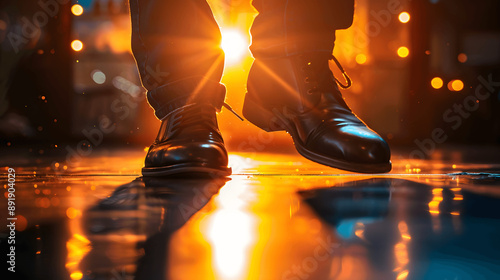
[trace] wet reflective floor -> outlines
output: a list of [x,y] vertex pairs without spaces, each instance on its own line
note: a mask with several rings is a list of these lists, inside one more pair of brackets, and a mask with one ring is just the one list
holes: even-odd
[[[7,165],[16,169],[16,222],[15,273],[4,274],[12,279],[223,279],[267,279],[271,280],[336,279],[500,279],[500,154],[498,149],[480,150],[473,149],[466,153],[451,149],[436,152],[432,160],[406,160],[404,152],[396,152],[393,158],[394,170],[389,174],[378,175],[349,173],[317,165],[296,155],[270,154],[232,154],[230,160],[235,174],[228,178],[143,178],[139,176],[144,153],[133,150],[116,150],[72,160],[56,155],[43,155],[27,161],[20,152],[1,159],[2,173],[0,177],[7,198]],[[5,264],[9,231],[2,227],[0,260]],[[7,221],[7,200],[3,198],[0,211],[1,222]]]

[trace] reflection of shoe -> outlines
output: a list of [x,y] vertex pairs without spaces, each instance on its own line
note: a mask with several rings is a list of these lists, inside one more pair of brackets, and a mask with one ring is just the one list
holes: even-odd
[[225,185],[229,178],[223,177],[208,179],[192,179],[178,178],[174,179],[154,177],[145,177],[143,180],[147,189],[148,197],[154,197],[163,201],[164,214],[161,227],[162,231],[172,231],[180,227],[184,224],[196,213],[207,204],[214,195],[218,193],[221,187]]
[[170,236],[189,221],[195,214],[207,204],[210,200],[227,182],[228,178],[222,177],[211,179],[174,179],[162,177],[143,177],[118,187],[109,197],[102,200],[83,214],[83,225],[86,230],[85,235],[91,242],[91,250],[80,263],[81,271],[89,271],[88,279],[112,279],[119,278],[118,271],[124,268],[128,272],[131,267],[139,261],[135,279],[166,279],[162,273],[166,272],[167,259],[169,250]]
[[187,174],[197,173],[212,174],[218,176],[226,176],[231,174],[231,169],[227,167],[228,161],[228,155],[224,145],[223,139],[218,128],[216,116],[216,109],[211,105],[191,104],[179,108],[173,111],[163,119],[158,135],[154,143],[150,147],[145,160],[145,166],[142,170],[143,176],[164,176],[182,173]]
[[255,125],[267,131],[286,130],[292,137],[298,152],[305,157],[316,162],[333,167],[357,172],[372,173],[389,172],[391,168],[389,146],[379,135],[369,128],[353,113],[345,102],[339,90],[328,63],[331,56],[311,53],[283,58],[263,59],[257,58],[250,71],[248,81],[248,92],[246,96],[243,111],[244,116]]
[[147,228],[143,225],[151,225],[151,228],[157,228],[160,220],[162,205],[162,200],[152,197],[147,199],[144,182],[139,178],[127,184],[120,186],[107,198],[100,201],[99,203],[87,210],[84,216],[85,223],[89,234],[107,234],[118,231],[126,231],[134,233],[138,233],[139,229],[143,230]]
[[118,231],[136,232],[140,230],[149,235],[158,229],[172,231],[182,226],[187,220],[204,206],[220,189],[229,179],[225,177],[210,179],[174,179],[150,177],[146,178],[140,178],[119,187],[107,198],[102,200],[86,212],[85,216],[86,226],[90,234],[107,234]]
[[388,215],[391,195],[390,188],[392,180],[388,179],[381,179],[373,179],[356,181],[343,183],[341,186],[301,191],[299,193],[303,200],[323,219],[332,225],[336,226],[341,222],[347,220],[374,219],[382,218]]

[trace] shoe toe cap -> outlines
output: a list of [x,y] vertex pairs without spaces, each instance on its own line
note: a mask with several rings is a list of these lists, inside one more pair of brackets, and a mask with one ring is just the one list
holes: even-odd
[[366,127],[360,126],[347,126],[336,129],[326,130],[322,135],[316,138],[317,143],[313,144],[317,150],[321,150],[329,156],[335,158],[340,158],[346,161],[354,163],[371,164],[381,164],[390,162],[390,149],[385,140],[380,137],[377,133]]
[[227,152],[224,147],[216,143],[198,142],[191,142],[189,143],[177,144],[171,143],[160,145],[153,145],[150,149],[146,157],[145,164],[146,167],[162,167],[176,165],[193,165],[217,167],[227,166],[228,162]]

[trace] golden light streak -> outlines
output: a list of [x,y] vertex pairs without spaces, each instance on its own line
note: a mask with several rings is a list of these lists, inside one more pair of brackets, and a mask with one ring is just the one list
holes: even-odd
[[285,91],[298,96],[299,94],[293,87],[283,80],[280,76],[275,73],[268,67],[263,63],[261,63],[255,62],[257,66],[262,68],[266,73],[267,74],[285,89]]
[[[197,86],[190,95],[189,101],[195,99],[198,94],[199,94],[205,85],[208,81],[207,79],[203,79]],[[217,67],[221,62],[222,64],[223,57],[222,55],[217,58],[217,59],[211,66],[208,70],[205,76],[206,77],[210,77],[217,68]]]

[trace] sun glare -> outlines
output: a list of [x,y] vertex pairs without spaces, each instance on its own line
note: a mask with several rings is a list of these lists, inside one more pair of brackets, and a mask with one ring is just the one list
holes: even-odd
[[222,31],[222,35],[221,48],[224,50],[226,62],[230,64],[234,64],[241,61],[248,49],[248,41],[241,31],[236,29],[227,29]]

